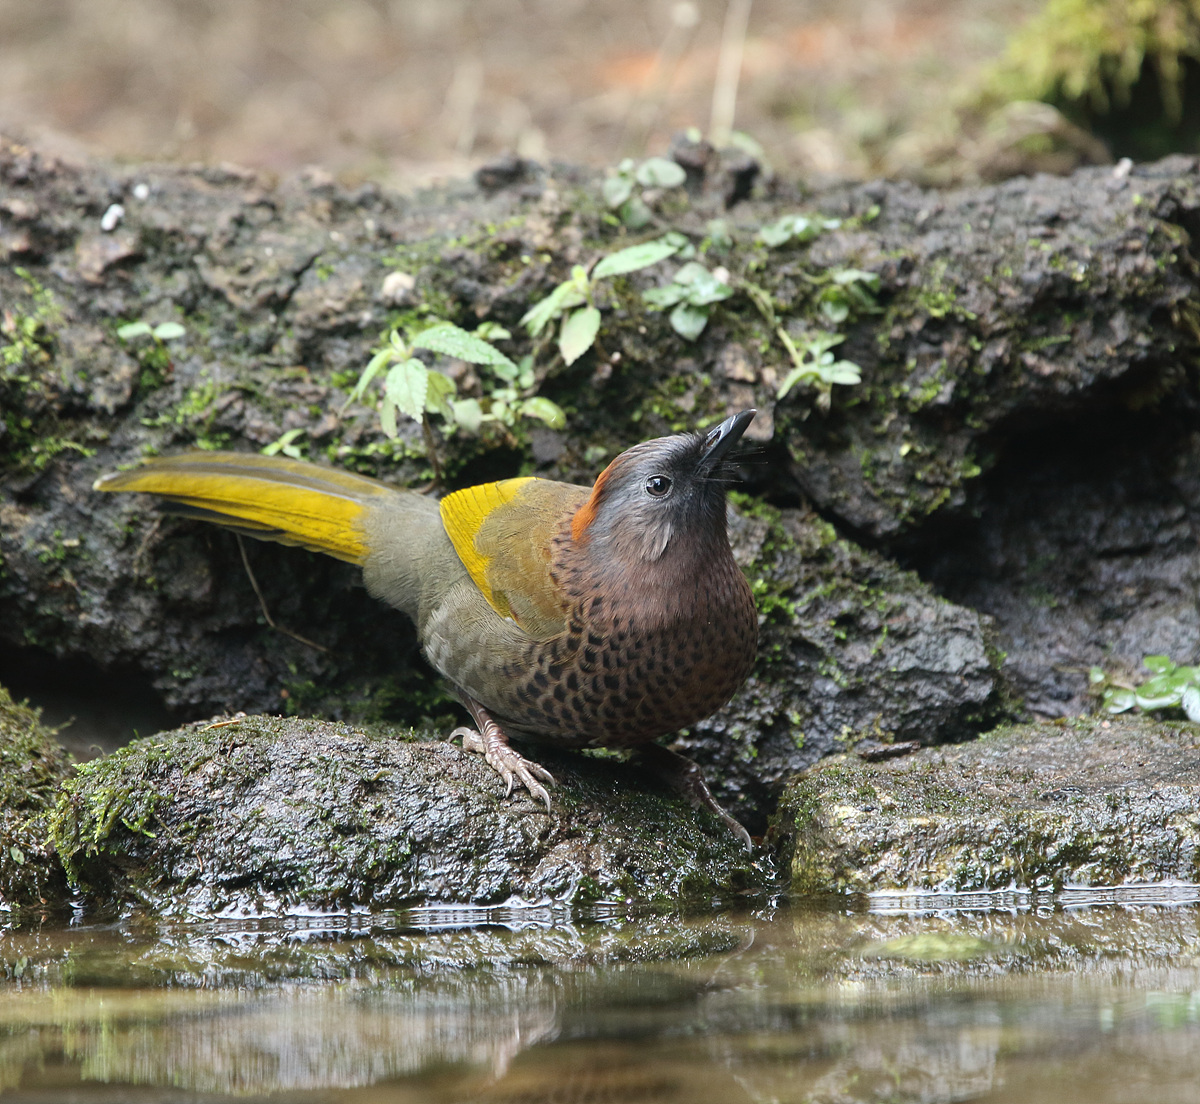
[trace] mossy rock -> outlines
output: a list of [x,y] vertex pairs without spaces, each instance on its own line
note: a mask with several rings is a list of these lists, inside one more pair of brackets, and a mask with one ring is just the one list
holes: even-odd
[[699,813],[649,780],[632,764],[547,752],[538,756],[558,779],[550,812],[522,791],[505,798],[503,781],[478,757],[445,742],[418,741],[407,731],[368,731],[338,723],[257,716],[224,720],[143,739],[84,766],[65,787],[52,819],[53,840],[84,901],[92,907],[200,916],[286,912],[295,909],[401,908],[426,905],[556,901],[571,906],[609,900],[673,907],[762,890],[771,878],[767,864],[755,864],[715,816]]
[[53,730],[41,724],[39,712],[13,700],[7,690],[0,686],[0,910],[35,912],[64,906],[68,897],[67,883],[53,850],[46,843],[46,813],[53,807],[59,785],[72,769],[69,755],[55,742]]
[[806,895],[930,890],[960,892],[1006,889],[1059,891],[1067,885],[1101,887],[1164,882],[1200,883],[1200,727],[1135,718],[1003,728],[973,743],[920,751],[904,757],[872,763],[852,754],[830,758],[796,779],[785,792],[775,826],[782,841],[793,892]]

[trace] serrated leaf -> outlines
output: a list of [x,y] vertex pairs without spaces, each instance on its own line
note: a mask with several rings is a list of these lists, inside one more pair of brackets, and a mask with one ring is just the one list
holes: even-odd
[[519,409],[521,415],[537,419],[547,424],[550,428],[558,430],[565,428],[566,418],[565,412],[556,404],[550,400],[541,396],[534,396],[522,402]]
[[425,400],[425,410],[431,413],[438,413],[448,421],[454,420],[454,412],[449,400],[458,392],[455,382],[443,373],[432,369],[428,374],[427,381],[427,392]]
[[167,341],[179,339],[186,335],[186,330],[184,326],[177,322],[171,321],[161,323],[154,327],[153,331],[153,336],[162,341]]
[[120,326],[116,331],[118,338],[124,341],[128,341],[135,337],[143,335],[150,335],[152,331],[148,323],[141,321],[137,321]]
[[1200,689],[1192,684],[1183,692],[1180,703],[1189,720],[1200,724]]
[[455,421],[461,429],[472,434],[477,433],[482,423],[483,417],[482,409],[478,400],[474,398],[451,400],[450,404],[452,408]]
[[414,420],[421,421],[425,411],[429,382],[429,371],[423,363],[415,358],[411,358],[392,367],[385,380],[385,396],[396,406],[398,410]]
[[414,348],[422,348],[474,364],[489,365],[511,369],[512,377],[516,376],[516,365],[502,352],[483,339],[449,322],[442,322],[423,331],[410,342]]
[[636,181],[644,187],[658,187],[667,188],[681,186],[686,180],[686,171],[676,162],[662,157],[653,157],[641,162],[636,171]]
[[587,306],[575,311],[564,318],[558,345],[565,363],[570,366],[591,347],[598,333],[601,317],[599,310],[595,307]]
[[683,302],[674,308],[669,316],[669,320],[672,327],[679,335],[690,341],[695,340],[707,325],[709,314],[708,308],[694,305],[688,302]]
[[618,174],[606,178],[602,185],[602,194],[607,205],[612,208],[620,207],[624,203],[633,195],[634,182],[630,176],[623,174]]
[[592,278],[596,279],[620,275],[639,270],[660,262],[673,255],[679,250],[680,246],[663,238],[654,240],[627,247],[606,256],[599,261],[592,272]]

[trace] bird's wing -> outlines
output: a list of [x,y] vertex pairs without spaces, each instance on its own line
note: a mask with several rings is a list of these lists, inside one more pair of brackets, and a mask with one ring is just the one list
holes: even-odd
[[471,487],[452,493],[441,500],[441,515],[446,531],[469,574],[493,609],[516,622],[523,630],[539,640],[554,636],[565,628],[565,601],[551,573],[552,542],[589,496],[586,488],[535,478],[518,478]]

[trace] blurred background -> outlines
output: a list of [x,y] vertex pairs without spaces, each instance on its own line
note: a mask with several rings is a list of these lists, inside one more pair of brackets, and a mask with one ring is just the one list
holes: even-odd
[[369,177],[402,187],[465,172],[502,152],[598,165],[665,151],[672,135],[690,126],[723,141],[731,131],[777,172],[819,181],[884,174],[929,182],[999,178],[1022,170],[1066,171],[1080,163],[1197,149],[1200,4],[1193,0],[345,0],[0,0],[0,129],[40,145],[123,158],[223,162],[282,172],[317,164],[344,178]]
[[284,172],[315,163],[344,178],[369,177],[403,187],[465,172],[503,151],[601,166],[666,150],[672,134],[691,126],[707,134],[728,124],[728,105],[714,104],[737,76],[734,128],[754,141],[775,171],[819,179],[895,175],[959,178],[979,171],[981,135],[969,133],[982,84],[1017,30],[1046,6],[1042,0],[356,0],[0,0],[0,130],[63,152],[94,152],[119,158],[225,162]]

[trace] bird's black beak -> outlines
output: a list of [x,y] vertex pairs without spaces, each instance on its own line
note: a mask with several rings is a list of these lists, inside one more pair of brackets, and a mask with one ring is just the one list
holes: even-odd
[[726,419],[709,431],[704,440],[701,456],[701,466],[703,470],[710,471],[715,468],[739,440],[755,416],[756,410],[752,409],[743,411]]

